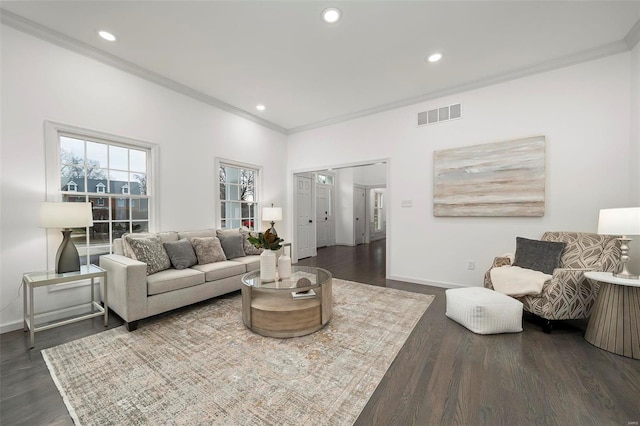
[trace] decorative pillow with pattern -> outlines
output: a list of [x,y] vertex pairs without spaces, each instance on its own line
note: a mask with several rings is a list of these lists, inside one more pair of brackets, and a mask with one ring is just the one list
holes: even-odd
[[196,238],[198,237],[190,239],[198,260],[199,265],[227,260],[219,239],[215,237]]
[[255,247],[252,243],[248,241],[249,236],[257,237],[257,233],[252,233],[245,229],[241,228],[240,233],[243,238],[243,248],[246,255],[260,255],[265,249]]
[[562,253],[566,246],[565,242],[555,242],[532,240],[520,237],[516,237],[516,251],[513,266],[539,271],[551,275],[554,269],[559,267]]
[[147,238],[132,238],[126,235],[125,239],[130,246],[131,250],[135,255],[136,259],[147,264],[147,276],[170,268],[171,266],[171,262],[164,248],[160,237],[156,236],[151,236]]

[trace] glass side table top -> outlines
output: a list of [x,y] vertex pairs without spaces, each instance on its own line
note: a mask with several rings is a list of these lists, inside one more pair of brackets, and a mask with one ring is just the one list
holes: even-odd
[[250,287],[276,291],[281,290],[285,290],[290,291],[294,289],[301,291],[319,287],[324,283],[331,280],[332,276],[330,272],[324,269],[310,266],[292,266],[292,272],[291,277],[284,279],[277,277],[276,281],[266,282],[262,282],[260,278],[260,271],[258,270],[247,273],[242,278],[243,284]]

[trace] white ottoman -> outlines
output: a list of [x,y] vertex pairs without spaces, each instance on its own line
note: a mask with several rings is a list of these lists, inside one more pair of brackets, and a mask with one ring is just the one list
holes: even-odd
[[467,287],[469,288],[449,289],[445,291],[446,299],[446,316],[464,326],[473,332],[479,334],[491,334],[517,332],[522,332],[522,322],[523,306],[521,302],[504,294],[482,287]]

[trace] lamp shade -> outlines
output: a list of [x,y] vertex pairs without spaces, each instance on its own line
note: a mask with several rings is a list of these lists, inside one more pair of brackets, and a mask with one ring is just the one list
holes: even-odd
[[274,222],[281,221],[282,219],[282,208],[280,207],[263,207],[262,214],[262,220],[265,221]]
[[40,226],[44,228],[75,228],[93,226],[92,212],[91,203],[63,202],[42,202],[40,208]]
[[632,207],[629,208],[601,209],[599,215],[598,234],[629,236],[627,235],[640,235],[640,207]]

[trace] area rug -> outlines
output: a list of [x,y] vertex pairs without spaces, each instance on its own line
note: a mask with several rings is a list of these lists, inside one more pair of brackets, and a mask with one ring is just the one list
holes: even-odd
[[142,323],[136,331],[129,333],[124,326],[41,351],[51,374],[75,423],[85,425],[111,424],[122,425],[199,425],[222,424],[245,425],[346,425],[353,424],[414,327],[435,296],[407,292],[334,279],[333,286],[334,312],[332,320],[323,329],[304,337],[281,339],[263,337],[248,330],[241,321],[241,295],[218,299]]

